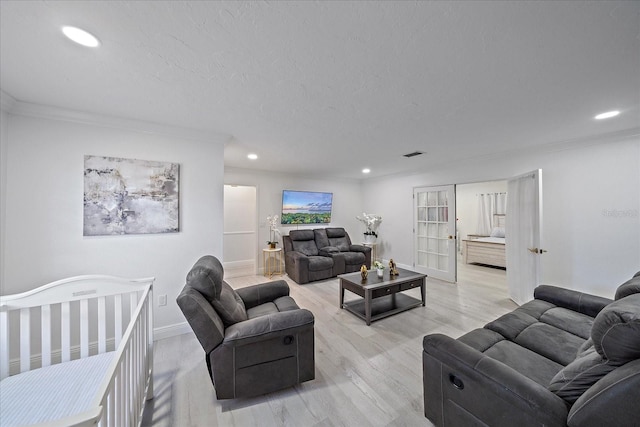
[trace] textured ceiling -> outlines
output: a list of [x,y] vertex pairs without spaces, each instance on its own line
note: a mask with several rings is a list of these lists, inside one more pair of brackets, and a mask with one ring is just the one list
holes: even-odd
[[[362,179],[361,168],[370,167],[374,176],[426,169],[454,161],[617,133],[635,133],[640,126],[640,2],[497,2],[301,2],[6,1],[0,1],[0,88],[16,100],[230,135],[224,158],[227,166]],[[60,32],[61,25],[75,25],[93,32],[103,44],[94,51],[68,42]],[[594,121],[593,115],[612,109],[622,110],[621,116],[607,121]],[[409,159],[401,155],[418,150],[427,154]],[[261,157],[253,163],[245,158],[250,150]]]

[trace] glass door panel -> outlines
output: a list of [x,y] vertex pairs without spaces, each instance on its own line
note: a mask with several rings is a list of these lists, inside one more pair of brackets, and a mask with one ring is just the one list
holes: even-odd
[[[414,259],[415,269],[432,277],[452,282],[456,282],[455,207],[455,187],[453,185],[438,187],[426,187],[414,189],[414,246],[415,250]],[[452,215],[448,215],[451,208]]]

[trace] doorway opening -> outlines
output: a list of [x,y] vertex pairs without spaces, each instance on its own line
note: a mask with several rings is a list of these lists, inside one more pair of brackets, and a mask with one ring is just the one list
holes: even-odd
[[256,229],[257,219],[257,191],[256,186],[224,185],[224,220],[223,243],[223,267],[227,278],[233,277],[248,276],[256,274],[257,233]]

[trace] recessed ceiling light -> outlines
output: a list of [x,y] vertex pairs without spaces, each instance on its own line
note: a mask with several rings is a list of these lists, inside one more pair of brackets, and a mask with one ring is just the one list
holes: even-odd
[[100,45],[100,41],[93,35],[86,31],[76,27],[68,26],[63,26],[62,31],[68,38],[77,43],[87,47],[97,47]]
[[259,158],[258,157],[257,154],[251,153],[247,155],[247,158],[251,160],[255,160]]
[[594,117],[597,120],[605,119],[614,117],[620,114],[620,111],[614,110],[616,111],[611,111],[599,114]]
[[368,168],[364,168],[362,171],[362,173],[367,174],[371,172],[372,171]]

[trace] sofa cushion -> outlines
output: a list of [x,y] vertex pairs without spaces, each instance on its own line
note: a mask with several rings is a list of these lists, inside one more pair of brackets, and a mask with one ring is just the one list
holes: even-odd
[[640,294],[635,293],[607,305],[595,318],[591,335],[595,349],[598,353],[612,362],[621,365],[632,360],[640,358]]
[[329,238],[345,237],[347,234],[344,228],[326,228],[326,233]]
[[226,327],[248,319],[246,309],[243,301],[232,287],[222,280],[220,296],[218,298],[214,299],[210,302],[219,315]]
[[563,366],[537,353],[508,340],[504,340],[496,343],[484,352],[485,355],[501,362],[541,385],[546,387],[554,376]]
[[617,366],[601,356],[595,349],[592,344],[580,353],[576,359],[558,372],[552,379],[548,387],[548,389],[569,403],[572,404],[588,389],[600,379],[610,372],[614,370]]
[[634,277],[629,280],[618,287],[615,294],[615,300],[618,300],[630,295],[637,293],[640,293],[640,271]]
[[318,255],[318,249],[315,242],[314,238],[314,234],[313,230],[292,230],[289,235],[291,239],[292,243],[293,250],[301,253],[307,256],[314,256]]
[[309,272],[317,271],[332,270],[334,262],[331,257],[317,256],[309,256]]
[[512,341],[564,366],[574,360],[578,349],[584,343],[585,339],[579,337],[562,329],[543,323],[538,322],[528,327],[523,331]]
[[545,312],[539,319],[542,322],[571,333],[580,337],[584,340],[589,339],[593,323],[593,317],[588,316],[581,313],[560,307],[555,307]]
[[360,266],[364,265],[365,261],[365,256],[363,253],[359,252],[345,252],[344,254],[345,264],[350,265],[355,265]]

